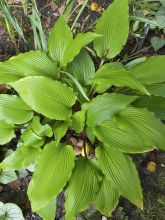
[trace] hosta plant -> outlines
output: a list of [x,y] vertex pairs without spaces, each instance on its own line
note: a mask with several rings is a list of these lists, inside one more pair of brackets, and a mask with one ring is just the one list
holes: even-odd
[[[0,64],[0,83],[8,86],[8,94],[0,94],[0,145],[8,144],[16,136],[18,141],[18,145],[15,151],[0,163],[0,168],[6,171],[16,171],[34,165],[34,172],[28,188],[28,195],[33,210],[46,220],[54,220],[56,197],[61,191],[65,190],[65,208],[66,212],[65,220],[73,220],[77,214],[86,208],[89,204],[93,204],[103,215],[109,216],[118,204],[121,195],[137,206],[143,209],[143,196],[137,170],[131,158],[132,154],[147,152],[157,148],[165,150],[165,128],[161,120],[165,118],[165,75],[164,71],[165,65],[165,56],[158,56],[135,60],[125,65],[115,58],[121,51],[128,38],[129,30],[129,12],[127,0],[115,0],[105,11],[92,32],[80,33],[74,36],[64,16],[59,17],[50,33],[48,41],[48,51],[32,51],[18,55]],[[92,42],[90,47],[85,46]]]

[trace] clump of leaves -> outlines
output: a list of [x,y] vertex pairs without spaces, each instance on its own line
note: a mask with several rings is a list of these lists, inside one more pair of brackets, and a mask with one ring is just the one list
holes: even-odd
[[[142,191],[137,171],[129,154],[146,152],[156,148],[165,149],[165,128],[159,119],[165,119],[164,101],[165,87],[165,75],[163,70],[165,66],[165,56],[159,56],[148,58],[142,62],[135,60],[125,66],[119,61],[114,63],[114,58],[119,54],[127,40],[129,32],[129,16],[127,0],[115,0],[106,10],[98,22],[94,32],[80,33],[73,37],[71,30],[63,16],[58,19],[49,36],[48,43],[48,52],[40,51],[31,51],[12,58],[5,62],[0,64],[0,83],[9,85],[13,91],[17,91],[14,95],[4,94],[0,95],[0,145],[6,144],[14,137],[14,133],[22,127],[19,142],[19,148],[0,163],[0,168],[7,171],[13,171],[26,168],[31,165],[35,165],[35,170],[28,189],[28,195],[31,202],[32,209],[45,219],[54,220],[56,198],[66,185],[66,200],[65,204],[66,214],[66,220],[72,220],[77,213],[83,210],[91,203],[104,215],[109,216],[118,204],[120,194],[142,209],[143,201]],[[100,65],[96,64],[84,46],[93,41],[97,60],[100,60]]]

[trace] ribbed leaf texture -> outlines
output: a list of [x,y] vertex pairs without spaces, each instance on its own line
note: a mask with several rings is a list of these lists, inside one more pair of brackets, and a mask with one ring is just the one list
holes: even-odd
[[132,131],[136,134],[138,135],[139,139],[141,139],[144,143],[147,147],[147,145],[156,146],[161,149],[165,150],[165,126],[161,123],[159,119],[155,117],[153,113],[145,109],[141,109],[130,107],[126,109],[121,111],[118,116],[118,124],[122,129]]
[[113,58],[120,53],[127,40],[128,35],[129,31],[129,19],[128,4],[128,0],[115,0],[114,2],[110,4],[108,8],[107,8],[98,22],[96,26],[96,28],[95,32],[104,36],[103,38],[97,39],[94,42],[94,47],[99,57],[101,57],[105,56],[108,58]]
[[27,77],[16,82],[9,84],[17,91],[21,97],[31,108],[37,112],[42,114],[47,117],[53,119],[64,120],[68,119],[71,115],[71,107],[75,102],[76,97],[73,92],[73,90],[60,82],[52,80],[52,79],[46,77],[38,76],[35,76],[31,77]]
[[99,191],[95,199],[94,200],[94,204],[95,206],[101,213],[102,214],[109,217],[114,209],[115,209],[119,201],[120,194],[119,193],[117,189],[113,186],[112,185],[111,181],[104,177],[101,184]]
[[12,66],[9,61],[5,61],[7,62],[0,62],[0,84],[3,84],[11,82],[18,80],[23,77],[23,73],[21,73]]
[[61,63],[61,61],[64,55],[64,53],[68,45],[72,42],[73,38],[72,33],[69,26],[67,24],[64,17],[62,16],[59,17],[59,18],[52,29],[49,36],[48,41],[48,49],[50,57],[57,62]]
[[7,171],[13,171],[22,169],[26,168],[31,165],[34,165],[38,158],[41,151],[41,149],[37,148],[21,146],[22,147],[19,147],[11,154],[3,160],[0,164],[0,168],[1,168]]
[[56,199],[53,199],[52,201],[42,208],[38,210],[37,209],[37,214],[41,216],[43,219],[44,220],[53,220],[55,219],[56,205]]
[[94,133],[95,135],[100,141],[106,145],[115,147],[117,149],[123,152],[130,153],[140,153],[149,151],[153,149],[154,147],[153,145],[149,144],[148,145],[143,142],[144,141],[140,139],[139,136],[136,136],[136,133],[131,130],[123,130],[120,128],[115,120],[107,121],[103,122],[100,126],[96,126],[94,129]]
[[0,173],[0,183],[5,184],[11,183],[12,182],[18,179],[18,178],[15,172],[13,171],[9,171],[1,170]]
[[11,203],[7,203],[5,204],[1,202],[0,203],[0,220],[25,220],[22,213],[21,209],[15,204]]
[[66,64],[72,61],[76,55],[78,55],[80,51],[84,46],[88,44],[95,39],[96,39],[101,37],[102,36],[96,33],[88,32],[86,33],[81,33],[77,34],[77,35],[73,41],[68,45],[64,53],[64,55],[62,59],[61,64],[64,66],[66,66]]
[[31,123],[25,130],[21,136],[21,140],[23,141],[24,146],[37,147],[39,147],[43,145],[45,140],[45,137],[51,137],[53,134],[53,132],[51,128],[48,124],[42,125],[40,122],[40,118],[38,116],[34,116],[33,119]]
[[162,120],[165,120],[165,97],[153,96],[149,97],[147,96],[142,96],[133,103],[134,106],[140,108],[138,107],[142,108],[146,108],[150,111],[155,113],[156,117],[157,117]]
[[11,139],[15,137],[14,129],[14,125],[13,124],[9,124],[3,120],[0,120],[0,145],[3,145],[11,141]]
[[82,49],[80,52],[68,66],[68,72],[69,72],[83,85],[89,84],[89,80],[91,79],[95,72],[95,67],[93,62],[91,58],[85,49]]
[[[45,206],[54,198],[60,193],[71,175],[72,170],[74,166],[74,152],[72,147],[68,145],[67,146],[63,145],[60,145],[56,146],[56,142],[51,142],[45,146],[43,151],[42,152],[36,167],[35,173],[33,175],[32,179],[28,188],[28,195],[31,202],[32,207],[33,211],[35,211],[39,210]],[[46,178],[45,180],[45,176],[46,174]]]
[[87,113],[87,118],[86,123],[89,127],[93,127],[102,123],[103,121],[110,120],[112,119],[114,115],[123,109],[124,109],[132,102],[138,97],[134,96],[128,96],[120,94],[112,93],[114,94],[106,93],[105,94],[97,96],[96,98],[93,98],[90,102],[86,103],[83,106],[83,110],[85,111],[86,109]]
[[142,192],[138,175],[137,171],[134,164],[130,158],[130,157],[124,154],[116,149],[112,147],[105,147],[101,146],[97,148],[96,152],[96,156],[98,160],[100,168],[102,169],[102,171],[106,177],[119,192],[120,194],[132,202],[132,203],[141,208],[143,207],[143,201]]
[[165,81],[165,76],[164,72],[165,66],[165,56],[152,56],[154,57],[147,58],[146,61],[131,68],[131,72],[134,76],[135,77],[143,83],[147,85],[163,82]]
[[117,63],[117,62],[115,63],[111,63],[103,65],[96,73],[94,77],[91,81],[94,83],[99,84],[109,83],[118,87],[126,87],[137,90],[141,93],[144,94],[149,94],[148,92],[141,82],[139,81],[124,68],[121,63]]
[[147,86],[147,89],[151,95],[163,97],[165,97],[165,83],[157,83],[159,84],[154,84]]
[[3,118],[6,122],[11,123],[18,124],[22,124],[27,122],[30,121],[33,116],[33,113],[31,108],[19,97],[15,95],[11,95],[1,94],[0,97],[0,117],[1,121]]
[[82,157],[76,161],[75,167],[73,171],[72,175],[69,181],[69,185],[66,191],[66,202],[65,206],[66,210],[66,220],[70,220],[74,217],[75,217],[77,213],[84,210],[87,206],[94,198],[96,194],[99,189],[99,173],[98,169],[96,165],[96,161],[94,160],[86,160],[88,159]]
[[24,53],[22,53],[18,55],[11,58],[10,58],[9,62],[14,68],[25,76],[44,76],[51,77],[55,79],[59,76],[58,75],[59,71],[57,67],[57,63],[50,59],[46,53],[38,50],[39,51],[31,51]]

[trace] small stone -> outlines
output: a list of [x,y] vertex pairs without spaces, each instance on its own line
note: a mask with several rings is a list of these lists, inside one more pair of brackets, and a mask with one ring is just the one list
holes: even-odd
[[147,169],[146,167],[147,171],[148,171],[152,173],[155,172],[156,168],[156,163],[152,161],[149,161],[147,164]]

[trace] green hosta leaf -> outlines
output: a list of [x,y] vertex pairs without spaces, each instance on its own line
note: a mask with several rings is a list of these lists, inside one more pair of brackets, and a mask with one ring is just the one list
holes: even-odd
[[153,145],[149,144],[148,145],[143,142],[137,135],[136,137],[136,132],[131,131],[131,129],[128,131],[124,131],[118,126],[116,121],[105,121],[99,126],[95,127],[93,132],[98,139],[106,145],[112,146],[119,150],[123,152],[132,153],[140,153],[149,151],[153,149]]
[[50,57],[54,60],[60,63],[63,57],[65,51],[68,45],[72,42],[73,38],[72,33],[69,26],[68,26],[64,17],[62,15],[57,21],[51,31],[49,36],[48,43],[48,48]]
[[108,63],[103,66],[96,72],[95,76],[91,81],[94,83],[98,84],[109,83],[116,86],[121,87],[126,87],[137,90],[142,93],[144,94],[148,94],[148,92],[141,82],[139,81],[134,77],[123,67],[121,63]]
[[68,68],[68,72],[69,72],[83,85],[89,84],[89,80],[91,79],[95,72],[95,67],[93,62],[91,58],[88,54],[86,50],[84,49],[83,48],[80,52],[69,65]]
[[156,146],[160,148],[161,149],[165,149],[165,127],[160,121],[160,120],[155,117],[154,114],[145,109],[140,109],[132,107],[129,107],[129,108],[122,110],[117,117],[118,123],[118,124],[122,129],[132,131],[136,134],[137,134],[139,138],[143,141],[145,145]]
[[152,84],[154,85],[149,85],[147,88],[147,89],[151,95],[163,97],[165,97],[165,84]]
[[53,220],[55,219],[56,205],[56,199],[53,199],[52,201],[42,208],[38,210],[37,209],[37,214],[39,214],[43,219],[44,220]]
[[165,46],[165,39],[163,39],[155,36],[151,38],[151,44],[155,51],[157,51],[163,47]]
[[66,121],[62,122],[56,122],[53,129],[54,134],[56,141],[57,145],[60,141],[62,137],[63,138],[65,135],[68,129],[71,125],[71,122],[69,121]]
[[35,76],[31,77],[27,77],[16,82],[10,84],[19,94],[24,101],[36,111],[51,119],[66,120],[70,117],[72,113],[71,111],[71,107],[75,102],[76,97],[73,92],[72,89],[61,83],[57,81],[55,81],[49,78],[40,76]]
[[[56,142],[51,142],[45,146],[43,151],[42,152],[39,160],[34,174],[33,175],[32,179],[28,188],[28,192],[29,198],[30,199],[33,211],[36,211],[47,205],[52,199],[56,197],[58,193],[62,190],[70,176],[73,168],[74,166],[74,152],[72,147],[68,145],[67,146],[63,145],[60,145],[56,146]],[[45,176],[46,174],[46,178],[45,180]]]
[[70,43],[67,47],[64,53],[64,55],[62,59],[61,64],[64,66],[66,66],[66,64],[72,61],[76,55],[78,55],[80,51],[84,46],[88,44],[95,39],[101,37],[101,35],[99,34],[94,33],[90,32],[86,33],[79,33],[74,40],[70,42]]
[[71,220],[78,212],[83,211],[86,207],[94,198],[96,194],[99,189],[99,173],[98,169],[96,165],[96,161],[94,160],[86,160],[88,159],[82,157],[76,161],[76,164],[71,177],[69,181],[69,185],[66,191],[66,206],[65,204],[66,212],[66,220]]
[[58,77],[59,69],[58,71],[57,65],[54,61],[50,59],[46,53],[38,50],[39,51],[32,51],[20,54],[11,58],[9,61],[12,66],[13,64],[13,67],[25,76],[44,76],[51,77],[55,79]]
[[19,147],[11,154],[3,160],[0,164],[0,168],[4,169],[6,171],[12,171],[21,169],[26,168],[31,165],[35,164],[35,163],[37,160],[40,153],[41,149],[37,148],[22,146],[20,147]]
[[52,128],[47,124],[42,125],[40,122],[40,118],[37,116],[36,115],[33,119],[33,120],[31,124],[31,128],[33,132],[39,136],[44,138],[45,137],[51,137],[53,134]]
[[83,131],[85,124],[86,115],[85,117],[85,111],[79,111],[75,113],[74,113],[72,117],[72,124],[73,128],[77,134],[78,133],[79,133]]
[[165,97],[151,96],[151,98],[147,96],[141,96],[137,101],[132,104],[136,107],[145,108],[146,108],[150,111],[154,112],[156,116],[157,117],[161,119],[161,120],[165,120]]
[[46,137],[51,137],[53,134],[53,132],[51,128],[48,124],[42,125],[40,122],[40,118],[37,116],[36,115],[33,119],[32,123],[30,124],[21,136],[21,138],[25,146],[38,147],[42,146],[44,143],[45,136]]
[[1,94],[0,97],[0,119],[5,119],[6,122],[11,123],[18,124],[22,124],[27,122],[30,121],[33,116],[33,114],[32,109],[23,102],[22,99],[15,95],[11,95]]
[[165,56],[152,56],[154,57],[147,58],[146,61],[138,65],[134,66],[131,70],[131,72],[133,75],[135,77],[140,81],[145,84],[153,84],[163,82],[165,81],[165,76],[164,72],[165,64]]
[[21,136],[21,140],[23,141],[24,146],[27,146],[35,148],[41,147],[44,143],[44,138],[43,138],[39,136],[34,132],[33,131],[31,128],[32,127],[27,127],[27,128],[23,133]]
[[132,161],[129,156],[126,155],[116,149],[112,147],[102,147],[102,146],[97,148],[96,152],[96,156],[98,160],[99,164],[100,168],[101,166],[102,171],[106,177],[112,184],[112,186],[116,187],[120,194],[125,197],[132,202],[132,203],[141,208],[143,207],[143,201],[141,188],[139,179],[137,171]]
[[62,72],[65,73],[73,82],[76,86],[76,88],[77,86],[76,91],[78,91],[78,94],[83,97],[83,99],[87,100],[88,102],[89,100],[89,99],[84,91],[83,86],[82,88],[81,84],[77,81],[78,80],[69,73],[64,71]]
[[21,209],[15,204],[11,203],[7,203],[5,204],[1,202],[0,203],[0,220],[25,220],[22,213]]
[[3,84],[11,82],[18,80],[23,77],[23,73],[21,73],[12,66],[9,62],[10,61],[5,61],[7,62],[0,62],[0,84]]
[[117,93],[110,94],[106,93],[102,95],[100,95],[98,96],[91,101],[83,105],[83,110],[86,110],[87,112],[87,117],[86,124],[90,127],[92,127],[101,123],[106,120],[111,120],[114,115],[123,109],[127,107],[130,103],[134,101],[137,97],[133,96],[128,96],[120,94],[115,94]]
[[3,120],[0,120],[0,145],[3,145],[9,142],[10,142],[11,139],[15,137],[14,129],[14,125],[10,124],[9,124]]
[[85,132],[86,132],[88,138],[92,144],[94,144],[95,138],[95,136],[93,130],[92,131],[91,127],[86,126],[85,128]]
[[96,207],[101,213],[102,214],[109,217],[116,207],[119,201],[119,197],[120,197],[118,190],[114,187],[112,185],[111,181],[104,177],[99,191],[95,199],[94,198],[94,203]]
[[98,39],[97,38],[94,42],[94,47],[99,57],[101,57],[105,56],[108,58],[112,58],[119,54],[125,44],[126,43],[129,32],[129,19],[128,4],[128,0],[115,0],[105,11],[102,16],[98,22],[96,26],[96,33],[101,34],[105,37]]
[[10,171],[2,170],[0,168],[0,183],[5,184],[7,184],[12,182],[18,179],[18,178],[15,172],[14,171]]
[[112,87],[112,84],[108,83],[101,83],[96,85],[95,85],[94,89],[94,93],[96,93],[100,94],[105,93],[108,89]]

